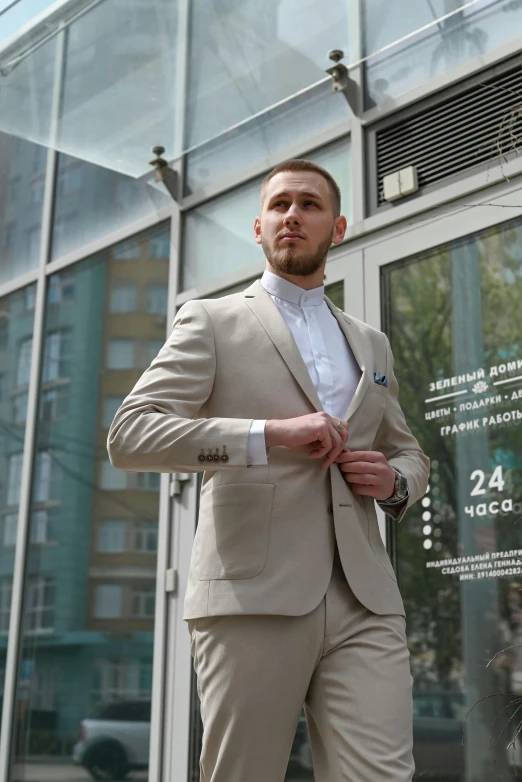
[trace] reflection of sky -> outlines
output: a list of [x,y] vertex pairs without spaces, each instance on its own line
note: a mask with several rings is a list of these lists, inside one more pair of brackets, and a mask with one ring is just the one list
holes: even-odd
[[[321,71],[331,64],[327,57],[328,51],[335,48],[345,50],[345,63],[349,63],[348,40],[348,0],[327,0],[328,13],[325,13],[325,4],[319,0],[302,0],[298,3],[294,0],[282,0],[278,7],[278,14],[277,35],[278,39],[292,49],[300,52],[303,56],[312,60]],[[323,74],[318,74],[319,79]]]
[[36,16],[41,13],[53,4],[53,0],[21,0],[2,14],[2,11],[12,4],[12,0],[0,0],[0,41],[0,45],[27,23]]
[[[441,0],[393,0],[364,0],[366,35],[366,53],[370,54],[385,45],[391,43],[447,14],[453,8],[448,8],[449,4]],[[480,0],[463,12],[463,16],[471,16],[482,11],[488,6],[507,5],[499,0]],[[454,8],[465,5],[471,0],[458,0]],[[428,33],[432,34],[438,28],[434,27]]]

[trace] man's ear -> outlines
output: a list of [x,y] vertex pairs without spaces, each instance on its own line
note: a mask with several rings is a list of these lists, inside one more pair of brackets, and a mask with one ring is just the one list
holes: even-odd
[[260,217],[256,217],[254,223],[254,235],[255,241],[259,244],[261,244],[261,226]]
[[336,219],[334,230],[334,233],[332,239],[332,244],[336,245],[341,243],[344,239],[347,228],[347,219],[343,216],[341,216]]

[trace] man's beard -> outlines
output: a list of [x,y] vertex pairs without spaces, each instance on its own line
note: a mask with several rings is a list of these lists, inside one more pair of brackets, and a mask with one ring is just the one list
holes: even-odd
[[[299,252],[293,247],[282,249],[273,249],[263,237],[261,242],[266,257],[270,265],[276,270],[285,274],[305,277],[314,275],[320,268],[325,260],[332,243],[333,229],[329,238],[320,243],[315,253],[311,254],[303,254]],[[297,239],[296,244],[301,240]]]

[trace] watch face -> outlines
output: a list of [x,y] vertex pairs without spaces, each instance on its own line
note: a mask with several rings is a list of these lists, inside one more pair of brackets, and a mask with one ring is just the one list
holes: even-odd
[[407,493],[408,489],[407,484],[407,480],[404,475],[399,474],[398,477],[398,488],[397,492],[400,497],[405,497]]

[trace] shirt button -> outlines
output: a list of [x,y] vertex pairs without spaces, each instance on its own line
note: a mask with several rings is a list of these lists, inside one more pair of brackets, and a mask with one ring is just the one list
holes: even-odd
[[329,513],[333,513],[333,505],[331,502],[328,506],[328,511]]

